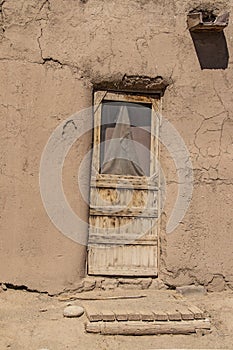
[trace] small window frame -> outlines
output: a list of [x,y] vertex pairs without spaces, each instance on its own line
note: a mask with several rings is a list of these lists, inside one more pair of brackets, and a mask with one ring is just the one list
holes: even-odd
[[[94,176],[97,181],[106,180],[111,178],[112,180],[117,179],[120,175],[121,180],[136,182],[143,182],[143,178],[147,182],[151,180],[154,183],[155,178],[158,178],[158,167],[159,145],[158,141],[159,131],[161,120],[160,112],[161,108],[161,100],[159,95],[155,95],[139,94],[109,91],[96,91],[94,94],[94,105],[93,109],[94,125],[93,145],[92,164],[92,180]],[[151,126],[150,134],[151,132],[150,151],[151,156],[150,159],[150,171],[149,176],[140,176],[122,175],[104,174],[100,173],[100,146],[101,140],[102,102],[104,101],[110,101],[127,102],[149,104],[151,108]]]

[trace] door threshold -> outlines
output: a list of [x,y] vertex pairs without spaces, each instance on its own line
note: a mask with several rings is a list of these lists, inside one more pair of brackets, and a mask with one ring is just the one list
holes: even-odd
[[130,289],[144,290],[149,289],[154,290],[167,289],[167,286],[157,277],[152,277],[144,276],[146,277],[136,276],[101,276],[87,275],[84,281],[84,285],[91,286],[93,288],[88,290],[96,289],[97,290],[103,290]]

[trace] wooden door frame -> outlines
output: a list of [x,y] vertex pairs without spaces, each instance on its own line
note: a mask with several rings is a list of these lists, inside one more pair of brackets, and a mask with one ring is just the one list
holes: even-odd
[[[157,181],[156,182],[158,189],[160,188],[160,173],[158,168],[159,150],[159,130],[161,123],[161,115],[162,103],[160,95],[139,94],[135,94],[127,92],[111,91],[102,90],[94,92],[94,105],[93,110],[94,128],[92,162],[92,170],[90,187],[97,185],[95,184],[110,175],[100,174],[99,175],[100,161],[101,126],[102,106],[103,100],[139,103],[146,103],[150,104],[152,110],[151,127],[151,131],[156,134],[151,137],[151,150],[154,155],[155,153],[155,161],[150,160],[150,175],[147,179],[146,183],[143,182],[141,177],[134,177],[133,182],[138,181],[138,185],[145,186],[154,186],[154,178],[150,179],[152,174],[156,174]],[[157,231],[157,259],[158,273],[159,275],[160,258],[159,254],[160,248],[160,222],[159,218],[160,216],[161,204],[160,191],[158,191],[158,208]],[[129,176],[120,176],[120,178],[129,181],[131,177]],[[88,272],[88,258],[85,264]],[[117,178],[117,175],[112,175],[112,178]],[[95,170],[95,174],[93,174],[93,167]],[[148,181],[148,178],[153,181]]]

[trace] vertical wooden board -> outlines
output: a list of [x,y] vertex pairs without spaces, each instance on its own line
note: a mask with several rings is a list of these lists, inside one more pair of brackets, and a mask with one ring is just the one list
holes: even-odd
[[103,99],[106,94],[106,91],[102,91],[100,92],[96,92],[95,95],[95,99],[94,104],[95,102],[96,107],[94,111],[94,140],[93,144],[92,163],[92,169],[95,169],[95,171],[99,172],[100,164],[100,146],[99,148],[100,142],[100,137],[101,121],[102,105],[101,103]]
[[135,190],[123,189],[119,192],[120,194],[119,204],[123,203],[121,204],[128,207],[131,206],[132,206],[132,199],[134,191]]
[[157,199],[158,195],[157,191],[148,191],[148,200],[147,204],[148,202],[147,206],[151,208],[156,208],[157,210]]
[[144,225],[146,225],[145,229],[143,231],[144,233],[146,229],[146,234],[140,238],[143,239],[143,238],[145,239],[152,240],[157,239],[157,236],[154,225],[155,225],[154,219],[150,219],[147,221],[143,221]]
[[150,174],[151,176],[155,173],[156,169],[156,161],[155,163],[157,153],[156,150],[156,138],[155,131],[156,127],[155,120],[155,114],[153,108],[152,110],[151,127],[151,145],[150,149],[151,153],[150,166]]

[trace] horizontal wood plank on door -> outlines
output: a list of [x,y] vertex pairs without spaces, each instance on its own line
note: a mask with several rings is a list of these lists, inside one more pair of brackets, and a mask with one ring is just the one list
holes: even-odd
[[131,267],[126,269],[119,268],[115,268],[111,267],[107,270],[96,267],[93,271],[91,268],[87,271],[89,275],[111,276],[115,276],[134,277],[149,277],[157,275],[158,271],[157,268],[140,268],[142,269],[135,268],[135,269]]
[[148,245],[157,246],[157,242],[155,241],[148,240],[144,239],[134,239],[131,237],[113,237],[107,238],[103,236],[100,236],[102,237],[92,235],[90,239],[89,240],[89,245],[92,246],[99,245],[99,244],[112,246],[121,245],[127,245],[131,244],[138,245]]
[[152,240],[148,237],[149,238],[140,238],[134,234],[128,235],[118,235],[107,237],[106,236],[106,235],[90,234],[89,240],[89,244],[91,245],[102,244],[115,245],[130,244],[149,245],[153,245],[157,246],[157,242],[156,240]]
[[90,206],[90,215],[96,215],[105,216],[107,215],[120,216],[141,217],[158,218],[158,211],[153,208],[146,208],[132,207],[132,208],[113,206]]
[[116,188],[142,189],[149,190],[158,190],[158,187],[157,178],[153,179],[148,178],[144,177],[128,176],[112,175],[106,174],[108,175],[99,175],[96,177],[92,176],[91,183],[91,187]]
[[157,209],[157,191],[153,191],[137,189],[133,189],[123,188],[119,189],[113,188],[97,188],[91,188],[90,198],[91,206],[101,206],[105,207],[110,206],[126,207],[143,208],[152,208]]
[[89,221],[89,243],[92,244],[102,243],[105,244],[122,244],[134,242],[134,244],[144,244],[157,245],[158,227],[156,223],[153,218],[129,217],[97,216],[90,216]]
[[147,190],[158,191],[158,186],[157,184],[149,183],[136,183],[132,181],[119,183],[120,182],[114,181],[116,182],[112,181],[92,180],[91,183],[91,188],[107,188],[120,189],[122,188],[138,190],[137,189],[143,190]]

